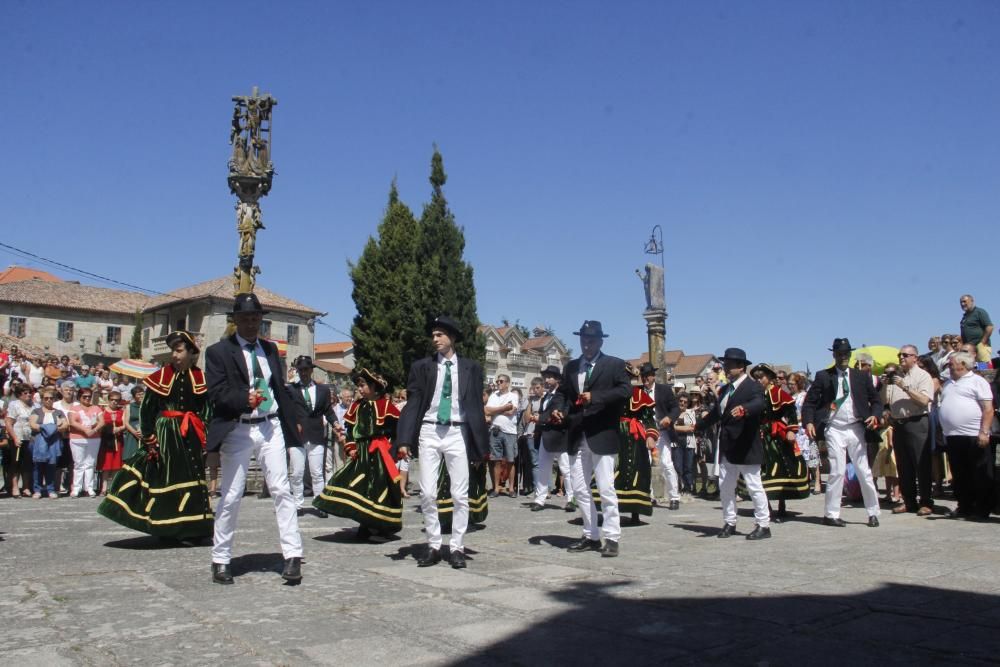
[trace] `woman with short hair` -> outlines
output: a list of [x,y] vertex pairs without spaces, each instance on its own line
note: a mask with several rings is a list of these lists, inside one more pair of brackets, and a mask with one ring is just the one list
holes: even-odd
[[84,495],[96,497],[95,468],[101,442],[101,432],[104,426],[104,409],[93,403],[94,392],[92,388],[84,387],[79,390],[78,398],[79,402],[71,407],[69,415],[70,433],[70,448],[73,456],[74,468],[71,496],[79,498]]

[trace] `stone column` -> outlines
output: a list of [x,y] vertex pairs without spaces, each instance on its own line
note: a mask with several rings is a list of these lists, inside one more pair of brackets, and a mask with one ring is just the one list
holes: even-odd
[[665,382],[666,374],[666,369],[662,367],[662,362],[665,343],[665,322],[668,312],[664,309],[648,309],[642,314],[647,323],[648,353],[650,362],[658,368],[657,377],[657,382]]

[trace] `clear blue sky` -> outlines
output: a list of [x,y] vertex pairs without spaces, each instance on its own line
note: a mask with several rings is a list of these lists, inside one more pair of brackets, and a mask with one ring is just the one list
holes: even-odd
[[[296,3],[6,2],[0,32],[3,140],[0,144],[0,213],[4,242],[119,280],[164,291],[231,272],[237,248],[233,203],[225,181],[232,94],[246,94],[255,83],[275,96],[273,157],[277,172],[257,244],[261,284],[329,313],[324,320],[347,332],[354,314],[346,262],[356,258],[381,219],[390,182],[397,176],[402,198],[418,213],[429,197],[429,162],[435,141],[444,155],[449,202],[467,237],[466,259],[474,265],[480,319],[550,325],[578,350],[571,334],[584,319],[600,319],[610,334],[605,351],[630,358],[646,349],[642,286],[633,271],[648,261],[642,247],[656,223],[665,229],[669,347],[702,354],[741,345],[752,359],[816,367],[830,359],[826,349],[836,335],[871,344],[925,343],[929,334],[958,330],[960,294],[970,292],[998,318],[996,246],[1000,167],[1000,2],[867,2],[708,2]],[[343,339],[340,333],[318,326],[317,341]],[[0,263],[25,263],[4,251]]]

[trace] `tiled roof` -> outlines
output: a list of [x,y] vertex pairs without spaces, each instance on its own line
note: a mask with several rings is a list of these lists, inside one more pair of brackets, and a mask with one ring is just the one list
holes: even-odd
[[521,345],[521,350],[532,350],[536,349],[541,350],[551,343],[554,337],[552,336],[543,336],[539,337],[530,338]]
[[[151,297],[146,308],[153,309],[179,301],[193,300],[210,297],[229,299],[233,299],[232,284],[232,276],[224,276],[186,287],[171,291],[168,296]],[[265,309],[274,308],[318,315],[322,312],[303,304],[278,294],[257,284],[253,290]]]
[[4,284],[0,284],[0,302],[30,305],[48,306],[94,312],[113,313],[133,313],[138,309],[142,309],[149,300],[148,296],[135,292],[83,285],[71,282],[54,282],[33,279]]
[[667,350],[663,352],[663,365],[673,366],[677,364],[684,356],[683,350]]
[[344,353],[350,351],[354,346],[352,341],[344,341],[342,342],[320,343],[314,344],[314,356],[317,356],[321,354],[327,354]]
[[49,282],[63,282],[57,276],[41,270],[13,265],[0,273],[0,284],[36,279]]
[[319,360],[314,362],[316,366],[331,374],[338,375],[350,375],[353,370],[337,362]]
[[672,371],[675,376],[693,376],[702,372],[705,368],[715,357],[713,354],[702,354],[698,355],[685,355],[677,364]]

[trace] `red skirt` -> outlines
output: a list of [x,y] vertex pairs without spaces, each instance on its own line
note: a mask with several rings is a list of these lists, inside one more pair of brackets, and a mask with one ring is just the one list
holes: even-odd
[[119,471],[122,467],[122,456],[124,448],[123,438],[119,437],[106,437],[102,439],[101,449],[98,454],[96,468],[99,471]]

